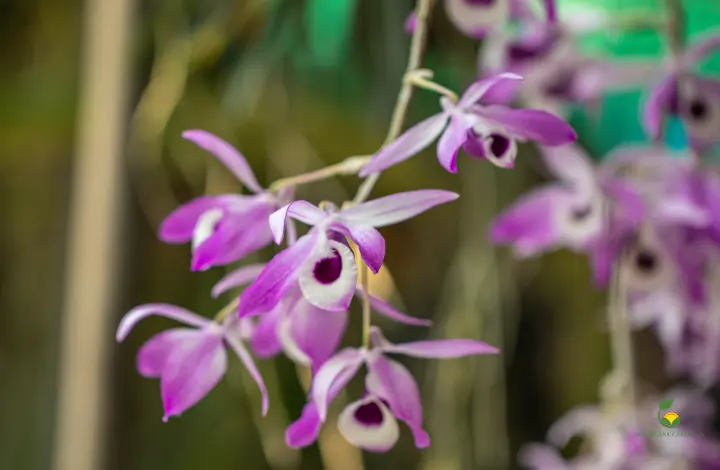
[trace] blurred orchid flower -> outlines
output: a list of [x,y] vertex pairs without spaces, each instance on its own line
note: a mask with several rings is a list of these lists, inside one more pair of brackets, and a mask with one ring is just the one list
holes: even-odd
[[422,427],[423,411],[418,386],[410,372],[401,364],[386,357],[386,354],[398,354],[422,358],[454,358],[482,354],[494,354],[500,352],[497,348],[479,341],[459,339],[421,341],[399,344],[393,344],[386,340],[378,328],[373,326],[370,333],[372,346],[371,350],[347,348],[342,350],[326,362],[314,376],[310,394],[311,400],[305,407],[300,418],[289,426],[286,432],[286,442],[293,448],[305,447],[313,443],[327,417],[328,406],[364,365],[368,368],[365,384],[366,396],[348,405],[340,415],[338,422],[339,430],[348,442],[355,446],[371,452],[386,452],[394,446],[399,436],[398,420],[405,422],[413,434],[416,447],[425,448],[430,445],[430,438]]
[[[559,116],[566,116],[568,104],[595,104],[608,92],[640,88],[657,75],[659,68],[656,61],[644,60],[612,60],[590,57],[583,54],[577,48],[573,30],[568,26],[577,24],[575,15],[571,20],[557,24],[542,22],[531,23],[514,35],[493,35],[487,39],[480,51],[479,64],[481,74],[491,76],[500,73],[515,73],[526,78],[521,82],[506,82],[494,87],[485,97],[486,102],[506,104],[517,98],[526,106],[545,110]],[[603,21],[591,26],[596,29]]]
[[490,238],[494,244],[511,244],[519,256],[535,256],[548,250],[564,247],[583,252],[606,233],[607,211],[612,211],[615,229],[634,230],[645,217],[645,206],[639,195],[631,186],[619,178],[600,175],[589,158],[578,146],[567,146],[550,149],[543,149],[542,154],[549,171],[560,180],[530,192],[515,204],[498,215],[490,225]]
[[[293,287],[276,307],[258,318],[250,344],[257,357],[264,358],[273,357],[282,352],[297,364],[310,367],[314,373],[335,353],[344,335],[348,319],[348,311],[329,311],[316,307],[306,300],[298,287]],[[376,297],[370,296],[371,307],[378,313],[394,321],[415,326],[429,326],[433,323],[428,320],[412,317],[396,310],[391,305]]]
[[[529,0],[445,0],[444,4],[446,13],[451,22],[464,34],[475,39],[482,39],[492,32],[497,34],[501,32],[503,27],[512,19],[534,19],[538,17],[536,12],[532,9]],[[556,11],[555,0],[544,0],[548,21],[556,21]],[[405,30],[410,33],[414,31],[416,24],[416,16],[414,11],[407,18],[405,24]]]
[[173,328],[160,333],[148,340],[138,351],[137,368],[140,374],[149,378],[161,378],[161,394],[164,410],[163,420],[167,421],[169,417],[179,415],[196,404],[214,388],[226,372],[227,368],[226,346],[230,347],[238,356],[260,389],[262,396],[262,413],[266,415],[269,405],[268,394],[262,378],[243,342],[251,338],[253,331],[252,323],[248,320],[241,320],[230,314],[221,324],[205,318],[180,307],[168,304],[146,304],[134,308],[125,315],[119,325],[117,332],[117,341],[122,342],[138,322],[151,315],[163,316],[185,324],[192,328]]
[[343,311],[347,309],[354,295],[357,283],[357,269],[353,252],[345,240],[345,236],[355,243],[365,264],[375,273],[381,268],[385,254],[385,240],[376,228],[394,224],[411,218],[435,206],[457,199],[458,194],[440,190],[418,190],[391,195],[341,210],[334,207],[323,210],[306,201],[296,201],[281,208],[270,216],[270,226],[276,242],[280,243],[284,236],[286,218],[291,217],[314,227],[292,245],[278,254],[270,261],[254,283],[245,290],[239,304],[239,317],[252,316],[271,311],[293,287],[299,284],[302,294],[309,303],[321,309],[333,311]]
[[720,48],[720,33],[714,31],[693,42],[678,60],[672,57],[666,65],[667,75],[651,92],[643,110],[643,124],[650,137],[655,140],[660,138],[663,127],[663,115],[670,114],[682,118],[692,149],[701,152],[716,144],[720,135],[720,80],[712,78],[700,76],[692,69]]
[[359,173],[361,177],[380,172],[417,154],[439,137],[437,148],[437,156],[441,165],[450,172],[457,173],[457,156],[461,147],[472,157],[486,159],[497,166],[505,168],[513,168],[517,150],[516,141],[532,140],[550,146],[564,145],[577,139],[577,135],[570,125],[556,116],[541,110],[527,109],[515,109],[498,105],[482,105],[478,103],[490,89],[504,81],[523,79],[518,75],[506,73],[475,82],[465,92],[458,103],[454,103],[447,97],[441,97],[440,102],[443,111],[413,126],[393,142],[381,149]]
[[183,133],[183,137],[211,153],[223,163],[254,195],[227,194],[214,196],[202,196],[180,206],[163,221],[159,230],[159,238],[168,243],[181,244],[192,242],[192,271],[203,271],[215,266],[223,266],[239,260],[245,256],[271,243],[272,237],[267,221],[270,214],[283,204],[289,202],[290,190],[284,191],[277,195],[264,190],[259,184],[244,156],[228,143],[220,138],[202,130],[188,130]]

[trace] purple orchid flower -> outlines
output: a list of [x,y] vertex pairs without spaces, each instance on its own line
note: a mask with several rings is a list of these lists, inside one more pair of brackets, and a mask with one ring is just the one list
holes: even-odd
[[[445,0],[444,4],[446,13],[451,22],[464,34],[474,39],[483,39],[491,32],[500,32],[510,19],[523,19],[536,18],[536,14],[528,5],[528,0]],[[548,20],[554,21],[556,17],[555,0],[546,0]],[[408,33],[412,33],[416,26],[416,15],[413,11],[406,20],[405,29]]]
[[195,271],[203,271],[215,266],[223,266],[241,259],[245,256],[271,243],[272,237],[267,219],[272,212],[288,201],[289,191],[276,195],[264,190],[259,184],[244,156],[228,143],[220,138],[202,130],[191,130],[183,132],[183,137],[215,155],[254,195],[227,194],[215,196],[201,196],[177,208],[162,222],[159,232],[160,239],[168,243],[181,244],[192,242],[192,260],[191,269]]
[[254,283],[245,290],[239,306],[239,317],[258,315],[273,310],[291,289],[298,285],[308,303],[325,310],[336,311],[346,311],[356,291],[357,279],[357,268],[353,252],[345,240],[345,236],[357,245],[362,259],[373,272],[377,273],[383,263],[385,252],[385,240],[376,228],[394,224],[411,218],[433,207],[457,199],[458,194],[440,190],[418,190],[391,195],[341,210],[332,207],[322,210],[306,201],[296,201],[285,206],[270,216],[270,225],[277,244],[283,240],[287,217],[295,219],[313,226],[309,232],[273,258]]
[[[575,14],[570,21],[561,25],[546,22],[530,24],[515,35],[494,35],[488,38],[480,52],[479,63],[481,74],[491,76],[500,73],[513,73],[525,77],[522,82],[504,82],[492,88],[483,100],[489,103],[508,104],[518,97],[523,104],[530,107],[545,110],[559,116],[566,116],[568,105],[574,103],[596,105],[605,93],[640,88],[659,72],[656,61],[624,60],[607,60],[585,56],[577,49],[574,34],[577,23]],[[586,26],[596,28],[599,24],[587,24]]]
[[720,80],[698,76],[692,69],[720,48],[720,34],[714,32],[701,38],[690,45],[677,62],[673,59],[666,65],[667,75],[651,92],[643,112],[643,124],[650,137],[655,140],[660,138],[663,127],[663,116],[669,114],[682,117],[691,147],[698,152],[705,151],[717,142],[720,131]]
[[529,109],[514,109],[499,105],[482,106],[478,103],[489,89],[506,80],[521,80],[519,75],[504,73],[490,78],[478,81],[469,87],[457,103],[453,103],[447,96],[439,99],[443,111],[413,126],[393,142],[381,149],[367,165],[358,174],[363,177],[382,171],[415,155],[428,146],[440,136],[437,147],[437,156],[441,165],[450,172],[457,173],[457,154],[461,147],[471,156],[487,160],[501,168],[513,168],[517,150],[516,141],[533,140],[549,146],[563,145],[576,140],[577,135],[570,125],[556,116],[541,110]]
[[633,169],[636,175],[625,178],[642,197],[647,210],[642,225],[634,227],[614,227],[611,222],[607,232],[590,247],[589,252],[597,285],[605,286],[609,280],[612,266],[624,250],[628,252],[626,281],[631,293],[647,293],[683,284],[688,299],[696,303],[703,303],[706,296],[703,284],[704,260],[702,240],[711,222],[710,214],[697,197],[697,181],[692,158],[678,159],[658,149],[629,147],[610,154],[601,172],[607,175],[617,171],[623,164]]
[[479,341],[461,339],[421,341],[399,344],[393,344],[386,340],[378,328],[374,326],[371,330],[372,350],[347,348],[339,352],[325,363],[314,377],[310,395],[310,401],[305,407],[300,418],[288,427],[285,438],[289,446],[295,448],[305,447],[313,443],[327,417],[328,406],[364,365],[368,368],[365,384],[367,395],[360,400],[349,404],[341,414],[338,421],[339,430],[346,440],[355,446],[373,452],[385,452],[394,446],[399,436],[398,420],[405,422],[413,434],[417,448],[427,448],[430,444],[430,438],[422,427],[423,413],[420,394],[417,384],[409,371],[399,363],[386,357],[386,354],[398,354],[422,358],[454,358],[480,354],[494,354],[500,352],[497,348]]
[[[259,317],[251,343],[254,353],[261,358],[272,358],[281,352],[298,364],[310,367],[315,373],[336,351],[346,330],[348,315],[347,311],[336,312],[321,309],[313,305],[303,297],[301,290],[297,287],[290,290],[284,299],[271,311]],[[430,326],[432,321],[413,317],[400,312],[383,300],[374,296],[370,296],[371,306],[376,312],[394,321],[415,326]]]
[[248,319],[242,320],[230,315],[220,324],[212,321],[180,307],[168,304],[146,304],[134,308],[125,315],[119,325],[117,332],[117,341],[122,342],[139,321],[151,315],[160,315],[183,323],[193,328],[175,328],[159,333],[146,342],[137,353],[137,368],[140,374],[149,378],[161,378],[161,394],[164,410],[163,422],[173,416],[179,415],[196,404],[216,386],[227,370],[227,359],[226,346],[230,347],[238,356],[260,389],[262,396],[262,413],[266,415],[269,405],[269,398],[262,378],[243,342],[252,336],[252,323]]
[[559,183],[553,183],[532,191],[523,197],[515,204],[498,215],[490,226],[490,238],[494,244],[511,244],[519,256],[535,256],[548,250],[565,247],[578,251],[585,251],[605,233],[606,220],[606,210],[609,205],[614,215],[615,227],[634,231],[645,216],[645,206],[639,195],[621,179],[608,177],[599,173],[588,157],[577,146],[567,146],[551,149],[543,149],[543,158],[549,170],[559,179]]

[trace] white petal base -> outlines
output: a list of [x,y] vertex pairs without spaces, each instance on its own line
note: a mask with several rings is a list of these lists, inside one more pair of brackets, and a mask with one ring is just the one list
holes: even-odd
[[[399,437],[399,426],[395,418],[385,404],[375,397],[369,397],[349,404],[339,416],[338,423],[339,431],[348,442],[354,446],[367,451],[380,453],[387,452],[395,445]],[[369,411],[374,415],[372,422],[361,422],[356,416],[359,409],[368,407],[375,407]]]

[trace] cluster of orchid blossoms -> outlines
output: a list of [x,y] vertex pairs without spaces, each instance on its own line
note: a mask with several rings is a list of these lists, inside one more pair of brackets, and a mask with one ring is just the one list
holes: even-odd
[[[497,216],[488,231],[492,243],[512,246],[520,257],[529,257],[563,247],[588,256],[597,286],[609,286],[614,271],[621,272],[630,325],[640,328],[652,325],[667,353],[667,370],[689,377],[697,389],[671,391],[683,428],[699,431],[694,436],[649,438],[641,432],[657,430],[653,397],[621,403],[612,397],[600,407],[582,407],[569,413],[549,431],[548,445],[532,444],[521,451],[521,464],[540,470],[586,469],[605,470],[687,468],[720,468],[720,449],[710,436],[711,405],[697,397],[720,376],[720,312],[715,304],[720,274],[715,268],[720,239],[720,173],[701,161],[720,137],[720,81],[698,75],[693,67],[720,46],[720,36],[703,39],[665,63],[635,61],[620,63],[583,56],[576,48],[575,34],[607,23],[594,17],[569,26],[560,21],[553,0],[545,0],[542,15],[527,7],[528,0],[444,0],[446,14],[468,37],[483,38],[483,75],[460,95],[432,81],[431,72],[417,68],[406,76],[404,83],[440,93],[439,112],[415,125],[367,159],[347,161],[361,178],[373,176],[420,153],[436,141],[436,158],[446,171],[457,173],[459,152],[504,169],[513,168],[519,141],[539,143],[544,164],[557,180],[532,191]],[[265,189],[258,182],[243,155],[223,139],[198,129],[182,135],[220,160],[251,193],[199,197],[179,207],[164,220],[158,234],[165,243],[191,244],[193,272],[232,264],[273,243],[286,246],[265,264],[245,264],[225,276],[212,290],[213,298],[245,287],[213,320],[169,304],[147,304],[132,309],[122,320],[116,336],[121,342],[138,321],[153,314],[168,317],[186,325],[159,333],[144,344],[138,353],[137,368],[143,376],[160,379],[165,421],[195,406],[221,379],[227,370],[227,348],[235,352],[261,390],[263,415],[269,408],[268,394],[253,358],[267,359],[282,354],[311,371],[312,380],[301,416],[286,429],[286,443],[295,449],[313,444],[327,419],[330,404],[365,365],[365,393],[341,412],[336,425],[349,443],[372,452],[386,452],[399,440],[399,420],[407,425],[419,449],[429,445],[418,386],[407,368],[391,357],[395,355],[442,359],[500,352],[495,347],[469,338],[392,343],[370,321],[370,311],[407,325],[427,327],[431,322],[410,316],[369,293],[362,276],[382,268],[386,247],[379,228],[405,221],[439,205],[455,200],[459,195],[445,190],[416,190],[373,199],[361,198],[337,205],[325,200],[317,205],[293,198],[296,185],[321,178],[288,178]],[[673,152],[659,145],[620,147],[596,164],[574,143],[578,136],[563,118],[569,104],[590,104],[615,87],[645,85],[662,76],[645,105],[642,118],[649,135],[659,143],[666,116],[678,116],[685,125],[691,151]],[[338,350],[346,331],[350,303],[357,296],[363,305],[362,345]],[[565,461],[559,453],[573,435],[584,435],[588,444],[573,461]],[[421,0],[405,26],[416,35],[426,19],[429,2]],[[512,21],[517,27],[510,33],[499,27]],[[518,100],[531,109],[509,107]],[[299,236],[297,222],[308,228]]]

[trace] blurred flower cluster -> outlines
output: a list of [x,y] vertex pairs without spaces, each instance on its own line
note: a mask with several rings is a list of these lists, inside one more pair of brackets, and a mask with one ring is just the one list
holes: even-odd
[[[459,152],[504,169],[513,168],[519,142],[538,143],[544,164],[556,180],[526,194],[496,217],[488,231],[492,243],[512,246],[518,256],[529,257],[562,247],[587,255],[597,285],[610,290],[610,334],[632,340],[629,329],[652,325],[665,350],[667,370],[687,377],[693,388],[670,391],[663,397],[636,397],[631,353],[615,361],[612,377],[619,385],[602,396],[603,404],[575,409],[549,430],[549,445],[531,444],[520,453],[521,464],[538,469],[628,469],[713,468],[720,463],[720,449],[709,433],[712,406],[701,395],[720,375],[720,312],[715,304],[720,281],[717,263],[720,239],[720,174],[706,160],[720,136],[720,81],[696,74],[695,66],[720,46],[720,36],[707,37],[673,53],[666,63],[642,59],[620,62],[585,56],[577,46],[577,35],[609,25],[612,19],[591,16],[564,23],[553,0],[545,0],[540,13],[525,0],[446,0],[442,3],[450,20],[470,38],[482,40],[479,76],[461,95],[433,81],[432,72],[417,65],[433,1],[420,0],[405,25],[414,38],[409,67],[398,102],[400,130],[411,87],[438,92],[440,111],[402,132],[390,132],[388,142],[372,157],[354,158],[315,172],[285,178],[263,188],[242,154],[221,138],[200,130],[186,131],[183,137],[216,157],[252,193],[199,197],[179,207],[164,220],[158,234],[166,243],[191,244],[193,271],[234,264],[274,242],[285,247],[265,264],[242,264],[211,289],[214,297],[248,286],[211,320],[171,304],[142,304],[126,314],[116,337],[121,342],[137,322],[150,315],[166,316],[187,325],[156,334],[139,350],[137,368],[142,375],[160,379],[165,420],[196,405],[227,372],[227,347],[237,355],[262,392],[262,411],[268,413],[268,395],[253,358],[266,359],[282,354],[311,371],[312,381],[301,416],[287,427],[286,440],[291,448],[312,445],[328,417],[328,406],[364,366],[364,394],[345,407],[336,423],[342,435],[353,445],[376,453],[391,449],[399,437],[399,420],[407,425],[419,449],[429,445],[418,386],[407,368],[392,356],[443,359],[500,352],[495,347],[475,339],[446,339],[394,344],[371,322],[371,311],[403,324],[427,328],[431,322],[403,313],[368,291],[367,275],[380,271],[387,247],[379,228],[400,223],[460,197],[457,193],[431,189],[410,191],[367,200],[374,183],[381,172],[414,156],[437,141],[436,156],[444,170],[457,173]],[[597,104],[607,91],[633,86],[649,88],[641,118],[653,144],[620,147],[596,163],[576,144],[575,130],[564,120],[570,106]],[[310,202],[294,198],[296,186],[349,172],[365,179],[353,200]],[[683,120],[690,145],[686,152],[674,152],[663,146],[663,124],[672,116]],[[338,349],[346,333],[350,305],[356,296],[362,305],[363,324],[358,347]],[[565,461],[559,452],[575,434],[586,438],[579,455]],[[683,436],[667,436],[657,432],[673,428]]]

